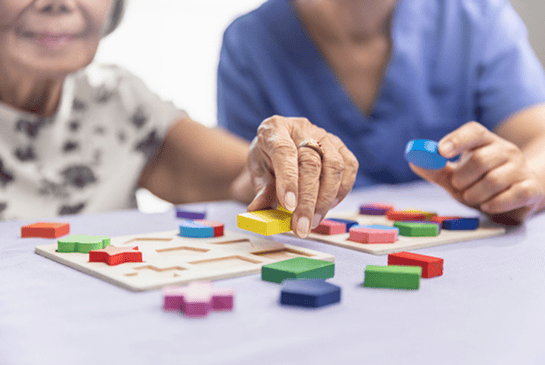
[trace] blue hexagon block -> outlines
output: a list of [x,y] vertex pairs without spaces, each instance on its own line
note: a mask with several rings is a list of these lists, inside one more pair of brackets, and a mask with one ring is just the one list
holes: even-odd
[[179,236],[183,237],[196,238],[207,238],[214,237],[214,228],[210,226],[206,226],[203,224],[198,223],[191,220],[186,220],[184,219],[180,225],[179,224],[180,230]]
[[442,156],[438,153],[438,144],[434,141],[422,139],[408,141],[405,152],[405,157],[407,161],[419,167],[430,170],[434,170],[443,168],[446,165],[447,159]]
[[299,279],[297,280],[284,280],[282,284],[281,297],[280,302],[284,305],[289,305],[305,307],[320,307],[335,303],[340,302],[341,292],[341,288],[335,285],[325,282],[325,280],[317,279]]

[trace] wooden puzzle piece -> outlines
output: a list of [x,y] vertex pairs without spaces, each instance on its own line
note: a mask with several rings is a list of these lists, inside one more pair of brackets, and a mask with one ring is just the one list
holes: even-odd
[[403,212],[416,213],[420,213],[424,215],[424,220],[429,221],[431,221],[436,215],[437,217],[437,213],[425,211],[418,210],[412,209],[406,209],[408,210],[403,210]]
[[234,305],[234,289],[214,288],[211,282],[207,281],[195,281],[190,283],[187,287],[166,287],[163,289],[164,303],[163,308],[166,310],[181,310],[187,317],[206,317],[210,311],[225,311],[232,310]]
[[205,220],[195,220],[194,223],[199,224],[213,228],[213,237],[219,237],[224,235],[224,224],[220,222],[216,222]]
[[442,223],[445,230],[476,230],[479,226],[479,218],[459,218],[457,219],[444,220]]
[[288,305],[306,307],[320,307],[339,302],[341,298],[341,288],[335,285],[328,283],[324,280],[320,279],[305,279],[293,280],[290,279],[282,281],[282,285],[280,303],[284,305]]
[[334,277],[334,263],[325,261],[302,257],[296,257],[294,258],[262,266],[262,280],[271,282],[280,283],[285,279],[326,279]]
[[369,203],[361,206],[360,207],[360,214],[363,215],[386,215],[387,211],[394,210],[394,206],[390,204],[380,203]]
[[37,222],[32,224],[21,227],[21,238],[59,238],[70,233],[70,227],[69,223],[42,222],[41,222]]
[[237,227],[246,230],[267,236],[287,232],[291,230],[292,213],[280,210],[261,210],[248,213],[239,214],[237,217]]
[[390,210],[392,211],[388,211],[386,215],[389,220],[396,221],[416,221],[425,220],[425,216],[423,213],[417,212],[400,211],[396,211]]
[[323,219],[317,227],[312,230],[313,233],[323,234],[328,235],[332,235],[346,233],[347,231],[346,224],[335,221],[334,221],[327,219]]
[[459,216],[434,216],[433,218],[432,216],[431,222],[439,223],[442,226],[443,221],[448,220],[462,218]]
[[195,220],[199,219],[202,220],[206,218],[206,213],[205,211],[201,211],[189,210],[185,208],[180,207],[176,207],[176,214],[177,218],[181,218],[186,219]]
[[365,271],[364,282],[363,287],[379,288],[400,289],[418,289],[420,284],[420,279],[422,271],[422,268],[418,266],[383,266],[367,265]]
[[443,275],[443,264],[444,260],[440,258],[419,254],[407,252],[398,252],[400,253],[388,254],[388,265],[405,266],[420,266],[422,269],[422,278],[429,278]]
[[118,247],[108,246],[103,249],[99,250],[93,250],[89,252],[89,262],[102,262],[112,266],[118,265],[123,263],[134,262],[143,262],[142,252],[138,251],[138,246],[132,247]]
[[88,253],[92,250],[98,250],[103,249],[110,244],[110,238],[105,236],[77,235],[72,235],[58,240],[57,245],[57,252],[64,253],[76,252],[83,253]]
[[180,228],[180,237],[199,238],[207,238],[214,237],[214,227],[209,226],[202,224],[196,222],[191,220],[185,220],[185,218],[179,226]]
[[387,243],[393,243],[397,242],[398,236],[398,229],[391,227],[384,229],[378,228],[374,228],[358,225],[356,225],[350,229],[349,234],[349,239],[350,241],[368,244]]
[[354,220],[345,219],[337,218],[328,218],[328,220],[336,222],[345,224],[346,226],[346,232],[348,232],[352,226],[358,225],[358,221]]
[[395,222],[393,226],[399,229],[399,235],[409,237],[424,237],[439,236],[439,228],[438,224],[434,223],[412,222]]
[[438,153],[438,144],[434,141],[423,139],[416,139],[408,142],[405,151],[405,157],[407,161],[421,168],[431,170],[435,170],[443,168],[446,165],[447,159],[442,156]]

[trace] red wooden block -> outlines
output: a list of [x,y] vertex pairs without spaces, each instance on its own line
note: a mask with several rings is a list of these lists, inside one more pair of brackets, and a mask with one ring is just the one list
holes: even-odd
[[398,252],[400,253],[388,254],[388,265],[409,266],[418,266],[422,267],[422,278],[430,278],[443,275],[443,264],[444,260],[440,258],[407,252]]
[[139,247],[119,247],[107,246],[106,249],[89,251],[89,262],[103,262],[111,266],[113,266],[124,263],[129,262],[143,262],[142,252],[137,251]]
[[456,216],[434,216],[431,221],[434,222],[442,224],[440,225],[442,226],[443,221],[448,220],[454,219],[458,219],[462,217]]
[[332,235],[346,233],[346,224],[339,222],[333,221],[327,220],[329,219],[325,219],[321,221],[321,222],[317,227],[312,230],[312,233],[316,233],[328,235]]
[[21,228],[21,238],[32,238],[36,237],[43,238],[57,238],[61,237],[70,233],[70,227],[69,223],[40,222],[28,225]]
[[422,213],[413,212],[397,211],[392,211],[394,210],[387,212],[386,216],[389,220],[398,221],[418,221],[425,220],[425,215]]
[[397,242],[398,236],[398,229],[390,229],[386,230],[369,228],[360,228],[352,227],[349,232],[349,240],[355,242],[371,244],[378,243],[393,243]]
[[220,222],[216,222],[205,220],[194,220],[195,223],[199,223],[209,227],[213,227],[214,231],[213,236],[216,237],[223,236],[224,234],[224,224]]

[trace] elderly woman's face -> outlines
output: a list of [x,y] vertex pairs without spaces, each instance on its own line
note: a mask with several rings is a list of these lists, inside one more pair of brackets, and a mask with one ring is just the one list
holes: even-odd
[[113,0],[0,0],[0,67],[17,67],[34,74],[49,76],[62,76],[78,70],[84,67],[92,61],[101,38],[103,26],[107,19]]

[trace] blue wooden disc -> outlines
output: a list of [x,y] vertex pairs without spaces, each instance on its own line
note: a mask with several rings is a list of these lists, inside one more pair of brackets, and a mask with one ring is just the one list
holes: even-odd
[[410,140],[406,146],[405,155],[406,160],[419,167],[430,170],[435,170],[443,168],[446,165],[447,159],[442,156],[438,153],[438,144],[434,141],[422,139]]

